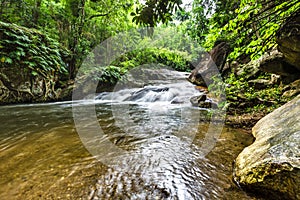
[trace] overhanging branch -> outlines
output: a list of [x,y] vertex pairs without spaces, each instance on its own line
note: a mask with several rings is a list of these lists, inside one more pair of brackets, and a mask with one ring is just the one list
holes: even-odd
[[101,17],[103,17],[109,15],[110,12],[102,14],[99,14],[93,15],[88,18],[90,20],[94,18]]

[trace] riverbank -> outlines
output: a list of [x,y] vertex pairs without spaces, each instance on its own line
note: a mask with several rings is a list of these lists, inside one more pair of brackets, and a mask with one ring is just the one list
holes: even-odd
[[251,134],[251,130],[254,125],[262,118],[266,115],[268,114],[264,112],[246,113],[241,113],[237,111],[228,111],[226,115],[225,124],[234,128],[241,128],[247,131]]

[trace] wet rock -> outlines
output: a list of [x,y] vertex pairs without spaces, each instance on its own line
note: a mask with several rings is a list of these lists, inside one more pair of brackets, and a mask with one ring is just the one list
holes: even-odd
[[217,108],[218,104],[214,101],[212,99],[208,98],[206,94],[200,94],[202,95],[192,97],[190,100],[191,104],[194,106],[202,108],[208,108],[206,109],[213,108]]
[[177,97],[179,96],[175,97],[176,98],[172,99],[171,104],[181,104],[185,103],[186,99],[186,97]]
[[234,172],[234,180],[243,188],[258,194],[263,194],[269,198],[267,199],[300,199],[300,132],[300,95],[294,99],[263,118],[256,124],[252,130],[253,134],[256,139],[254,143],[243,150],[236,160]]
[[[136,101],[140,99],[142,99],[150,92],[159,93],[168,91],[170,89],[167,87],[159,87],[150,86],[146,87],[135,92],[131,94],[132,95],[124,100],[127,101]],[[151,101],[155,101],[159,99],[153,99],[155,100],[151,100]],[[159,96],[156,97],[159,98]]]
[[291,16],[285,23],[278,32],[276,36],[276,43],[277,41],[279,51],[283,53],[286,60],[289,64],[295,67],[300,71],[300,56],[299,58],[300,52],[300,16],[298,11],[298,15]]
[[207,98],[208,97],[204,94],[200,94],[202,95],[192,97],[191,96],[190,101],[193,106],[199,106],[200,101],[201,102],[204,102]]
[[206,86],[212,83],[212,77],[216,75],[221,75],[225,69],[224,68],[224,67],[229,51],[230,48],[228,44],[224,42],[221,42],[212,49],[208,54],[204,55],[202,59],[195,69],[192,72],[188,78],[188,80],[192,83],[196,85],[202,86]]

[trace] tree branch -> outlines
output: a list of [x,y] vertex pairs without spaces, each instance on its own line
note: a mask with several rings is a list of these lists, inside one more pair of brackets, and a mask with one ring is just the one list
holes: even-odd
[[[277,13],[275,12],[281,12],[286,11],[293,6],[297,4],[297,2],[291,2],[293,3],[289,4],[285,7],[279,10],[274,10],[269,13],[266,15],[263,14],[266,12],[261,12],[257,14],[254,16],[253,17],[253,18],[257,18],[256,20],[251,22],[251,23],[260,21],[261,20],[268,17],[273,15]],[[275,5],[273,8],[276,7]],[[259,16],[260,16],[260,17],[256,17]]]
[[93,15],[88,18],[90,20],[97,17],[103,17],[109,15],[110,12],[103,14],[99,14]]

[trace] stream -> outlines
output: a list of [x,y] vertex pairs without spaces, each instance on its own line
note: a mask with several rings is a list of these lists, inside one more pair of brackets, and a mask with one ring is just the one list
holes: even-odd
[[[192,107],[189,98],[200,93],[192,85],[185,80],[186,74],[177,72],[171,76],[177,76],[176,81],[162,79],[144,84],[132,84],[130,88],[121,87],[114,92],[106,92],[97,94],[95,98],[77,101],[37,104],[0,106],[0,199],[113,199],[150,199],[177,199],[181,200],[200,199],[259,199],[247,194],[235,185],[232,180],[232,169],[233,161],[242,150],[253,142],[253,137],[246,131],[224,126],[221,133],[214,140],[209,151],[204,154],[204,146],[209,128],[215,125],[199,118],[202,112],[209,112],[204,109]],[[86,127],[92,126],[83,118],[88,115],[90,105],[95,109],[96,123],[101,133],[91,134],[77,128],[81,123],[85,123]],[[74,115],[74,106],[81,115]]]

